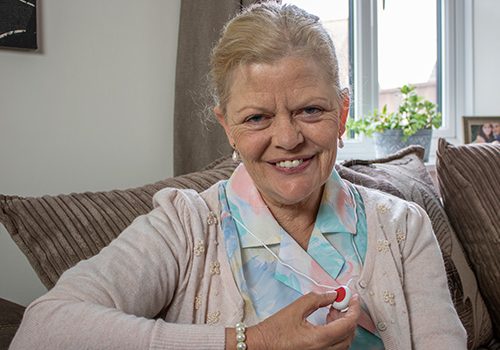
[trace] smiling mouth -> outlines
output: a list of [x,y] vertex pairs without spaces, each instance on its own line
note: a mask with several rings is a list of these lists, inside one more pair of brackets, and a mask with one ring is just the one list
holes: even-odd
[[274,163],[274,165],[280,168],[289,169],[297,168],[298,167],[306,161],[307,161],[313,158],[311,157],[307,158],[297,159],[291,160],[287,160]]
[[285,168],[289,169],[298,167],[299,165],[303,163],[304,160],[302,159],[298,159],[290,161],[289,160],[276,163],[276,167],[277,166],[281,168]]

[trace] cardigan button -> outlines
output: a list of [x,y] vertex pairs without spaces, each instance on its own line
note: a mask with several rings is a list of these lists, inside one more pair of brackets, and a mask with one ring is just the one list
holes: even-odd
[[361,287],[363,289],[367,287],[367,284],[365,280],[359,280],[358,283],[359,287]]
[[377,329],[380,331],[385,331],[387,329],[387,325],[385,324],[386,323],[381,321],[377,323]]

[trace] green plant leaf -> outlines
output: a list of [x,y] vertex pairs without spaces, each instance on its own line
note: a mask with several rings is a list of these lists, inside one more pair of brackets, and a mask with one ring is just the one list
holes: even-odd
[[397,111],[388,113],[387,109],[387,105],[384,105],[381,110],[374,109],[371,115],[366,116],[357,120],[349,119],[347,125],[348,130],[352,131],[356,134],[363,134],[370,136],[375,132],[382,132],[386,130],[397,129],[401,129],[406,139],[421,129],[430,128],[438,128],[441,124],[442,118],[441,113],[437,113],[437,106],[432,102],[417,94],[414,86],[409,85],[405,85],[400,88],[402,99]]

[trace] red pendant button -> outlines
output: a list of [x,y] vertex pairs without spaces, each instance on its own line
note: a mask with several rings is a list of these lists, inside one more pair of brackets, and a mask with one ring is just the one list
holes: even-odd
[[344,287],[340,287],[336,289],[337,295],[335,302],[339,302],[343,301],[346,295],[346,291]]

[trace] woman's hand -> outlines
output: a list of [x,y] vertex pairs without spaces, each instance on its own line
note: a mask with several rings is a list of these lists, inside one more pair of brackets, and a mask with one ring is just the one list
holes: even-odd
[[348,312],[342,313],[331,308],[325,325],[313,325],[307,321],[307,317],[318,309],[332,304],[336,297],[336,292],[322,294],[310,293],[300,298],[282,310],[258,324],[247,329],[247,343],[249,349],[333,349],[337,350],[348,349],[353,339],[360,311],[358,296],[354,295],[350,300]]

